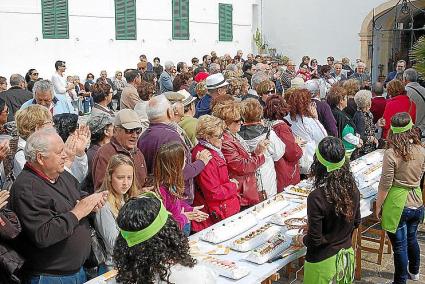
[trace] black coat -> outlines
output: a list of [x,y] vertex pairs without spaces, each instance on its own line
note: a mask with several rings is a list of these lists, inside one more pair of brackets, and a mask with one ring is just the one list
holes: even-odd
[[8,105],[9,112],[8,117],[8,121],[14,121],[14,118],[15,114],[21,107],[25,102],[33,98],[33,94],[25,89],[21,89],[20,87],[14,86],[7,90],[8,91],[2,92],[0,94],[0,98],[4,100],[5,100],[7,107]]

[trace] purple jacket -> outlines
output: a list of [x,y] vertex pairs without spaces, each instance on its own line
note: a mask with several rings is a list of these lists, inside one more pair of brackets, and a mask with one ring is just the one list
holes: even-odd
[[172,125],[163,123],[150,123],[148,128],[144,132],[139,139],[138,143],[138,147],[144,155],[146,163],[148,175],[153,175],[153,172],[156,154],[161,145],[173,142],[181,143],[185,147],[186,164],[183,173],[185,181],[185,194],[187,197],[188,204],[192,204],[194,196],[194,183],[193,178],[197,176],[204,168],[205,164],[200,160],[192,162],[191,157],[191,151],[184,142],[182,138]]
[[316,107],[318,115],[318,119],[322,124],[330,136],[338,137],[338,133],[336,123],[336,121],[332,113],[330,106],[324,101],[322,101],[318,99],[313,99],[316,105]]
[[186,203],[186,201],[177,198],[171,195],[169,191],[165,186],[161,186],[159,190],[161,195],[164,206],[167,210],[167,211],[171,213],[174,219],[178,224],[180,229],[182,230],[185,224],[189,223],[189,221],[185,215],[181,213],[183,207],[185,212],[189,212],[193,211],[193,208]]

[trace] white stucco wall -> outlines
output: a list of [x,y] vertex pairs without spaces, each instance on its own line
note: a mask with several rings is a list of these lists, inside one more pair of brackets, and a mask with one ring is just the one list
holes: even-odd
[[320,64],[325,64],[327,56],[334,56],[338,61],[343,57],[349,57],[353,62],[356,58],[360,58],[360,47],[359,34],[362,23],[365,18],[370,11],[386,0],[265,0],[257,0],[263,8],[263,17],[262,22],[264,35],[271,48],[276,48],[279,53],[286,55],[295,60],[296,63],[300,63],[302,56],[307,55],[313,58],[317,58]]
[[[112,76],[115,71],[135,67],[140,54],[146,54],[150,61],[156,56],[160,57],[162,63],[168,60],[190,62],[191,58],[195,56],[199,58],[214,49],[220,54],[229,53],[233,56],[239,48],[246,54],[251,51],[252,7],[253,0],[190,0],[190,40],[186,41],[172,40],[172,27],[171,0],[137,0],[137,40],[131,41],[116,41],[115,37],[114,0],[69,0],[69,39],[43,39],[42,33],[41,6],[41,0],[0,0],[0,35],[2,39],[0,46],[0,75],[8,77],[13,73],[25,74],[29,68],[36,68],[42,78],[50,78],[54,70],[54,61],[63,60],[67,62],[67,74],[77,74],[83,77],[89,72],[93,72],[97,77],[102,69],[108,70],[108,75]],[[233,3],[233,42],[218,42],[218,3]]]

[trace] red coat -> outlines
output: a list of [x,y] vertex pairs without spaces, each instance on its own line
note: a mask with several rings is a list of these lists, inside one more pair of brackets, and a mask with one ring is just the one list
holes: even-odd
[[256,171],[265,162],[265,158],[263,154],[259,155],[247,152],[236,138],[226,131],[224,134],[223,139],[222,152],[226,160],[229,174],[229,177],[238,180],[239,184],[238,191],[241,206],[247,206],[256,204],[260,201],[257,184]]
[[290,185],[297,185],[300,181],[300,175],[299,160],[302,156],[303,152],[300,146],[295,142],[295,138],[289,125],[284,121],[276,121],[272,127],[275,132],[280,139],[284,142],[285,146],[285,152],[282,158],[275,162],[275,167],[277,179],[277,191],[282,192],[284,188]]
[[402,112],[409,112],[412,119],[413,123],[415,123],[416,117],[416,104],[406,95],[398,95],[387,100],[383,116],[386,124],[383,128],[383,138],[387,138],[388,132],[390,128],[391,124],[391,118],[396,114]]
[[371,106],[370,111],[373,115],[373,123],[376,124],[378,120],[382,117],[385,109],[386,103],[386,98],[382,96],[373,97],[371,100]]
[[[209,214],[209,218],[202,222],[191,221],[192,230],[196,232],[206,228],[218,222],[239,212],[240,210],[240,206],[236,184],[230,181],[228,173],[226,161],[219,156],[217,152],[208,149],[212,155],[212,158],[202,171],[196,178],[198,188],[195,192],[194,200],[192,206],[197,206],[204,205],[203,211]],[[192,151],[192,160],[195,160],[197,153],[207,148],[199,144],[194,147]]]

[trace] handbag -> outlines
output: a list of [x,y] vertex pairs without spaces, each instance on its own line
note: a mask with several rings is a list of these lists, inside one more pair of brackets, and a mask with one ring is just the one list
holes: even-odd
[[105,262],[107,258],[106,247],[103,240],[92,226],[90,226],[91,249],[91,251],[89,257],[84,264],[85,269],[86,268],[93,268],[97,267]]

